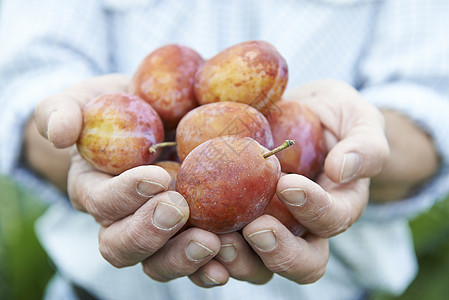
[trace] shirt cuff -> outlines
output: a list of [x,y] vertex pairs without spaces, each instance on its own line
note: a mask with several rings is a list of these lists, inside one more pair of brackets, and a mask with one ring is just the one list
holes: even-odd
[[427,210],[438,200],[443,198],[449,191],[449,149],[448,145],[449,137],[449,99],[429,88],[407,82],[395,82],[366,88],[361,91],[363,97],[377,107],[398,111],[408,117],[429,134],[432,138],[441,159],[441,164],[437,174],[431,179],[420,187],[413,195],[405,199],[399,199],[395,202],[387,204],[374,204],[370,203],[365,211],[363,218],[367,220],[390,220],[396,218],[405,218],[410,219]]

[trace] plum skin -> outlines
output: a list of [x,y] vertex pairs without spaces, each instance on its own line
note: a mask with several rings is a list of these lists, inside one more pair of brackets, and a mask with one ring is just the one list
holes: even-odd
[[131,168],[152,163],[159,153],[150,154],[148,150],[152,145],[164,141],[164,129],[161,119],[152,107],[137,96],[121,93],[116,94],[104,94],[83,105],[83,127],[77,142],[77,149],[82,157],[98,170],[113,175],[117,175]]
[[259,111],[248,105],[242,103],[232,102],[219,102],[202,105],[190,111],[183,117],[178,125],[176,132],[177,150],[178,156],[181,162],[195,147],[208,140],[220,136],[225,136],[229,135],[253,138],[263,146],[270,149],[274,146],[273,138],[270,126],[267,120]]
[[222,51],[215,56],[208,60],[199,68],[195,77],[194,91],[198,101],[202,105],[207,103],[223,101],[234,101],[248,104],[263,112],[267,110],[272,104],[280,100],[288,81],[288,68],[285,60],[272,44],[262,41],[255,40],[241,43],[230,47]]
[[264,213],[265,209],[275,193],[277,183],[281,174],[279,162],[274,155],[265,159],[263,156],[268,150],[252,139],[247,137],[243,138],[229,136],[227,137],[218,137],[203,143],[190,152],[181,165],[177,176],[176,189],[180,194],[184,196],[189,206],[190,212],[189,224],[218,234],[237,231]]
[[130,89],[132,93],[137,95],[147,102],[150,103],[160,116],[166,129],[170,129],[175,128],[181,118],[189,111],[198,105],[193,91],[194,77],[198,68],[203,64],[204,60],[195,50],[185,46],[174,44],[170,44],[157,49],[146,56],[142,61],[135,72],[131,82]]
[[281,164],[282,172],[300,174],[312,179],[316,179],[317,175],[321,173],[324,165],[324,161],[327,154],[327,148],[323,128],[319,119],[313,111],[305,104],[295,101],[289,101],[283,100],[276,104],[278,110],[273,112],[266,116],[271,128],[275,144],[280,143],[286,139],[291,139],[295,140],[295,145],[276,154]]

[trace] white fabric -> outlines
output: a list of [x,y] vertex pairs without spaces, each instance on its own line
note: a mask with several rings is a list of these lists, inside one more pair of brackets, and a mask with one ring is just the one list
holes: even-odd
[[[296,0],[283,1],[267,0],[194,1],[158,0],[80,0],[76,1],[48,0],[2,0],[0,14],[0,171],[36,190],[41,198],[55,204],[41,219],[37,228],[42,243],[66,278],[78,282],[107,299],[125,295],[131,299],[148,298],[156,294],[156,299],[212,298],[221,299],[250,297],[263,299],[284,298],[300,295],[305,299],[348,299],[356,297],[366,287],[401,293],[416,273],[416,263],[405,219],[424,211],[449,191],[449,117],[449,54],[449,40],[446,35],[449,24],[449,2],[440,0],[421,1],[417,0]],[[192,47],[207,59],[224,48],[249,39],[262,39],[272,43],[287,60],[290,78],[288,88],[314,79],[335,78],[353,85],[370,101],[380,107],[390,107],[403,112],[426,129],[434,139],[442,160],[442,167],[438,175],[410,198],[391,205],[369,205],[362,220],[345,233],[331,240],[331,257],[326,275],[316,284],[299,286],[278,276],[265,286],[256,286],[232,280],[225,287],[206,290],[197,288],[186,279],[179,279],[167,284],[156,283],[143,276],[139,266],[117,270],[108,265],[98,254],[96,238],[98,227],[88,216],[56,203],[65,197],[32,174],[20,158],[22,128],[35,104],[42,98],[84,78],[111,72],[133,73],[142,58],[156,48],[169,43],[177,43]]]
[[[255,285],[231,279],[225,286],[211,289],[204,289],[196,286],[186,277],[163,283],[152,281],[143,273],[141,265],[120,269],[114,268],[103,259],[98,250],[98,243],[97,239],[99,227],[89,215],[76,212],[64,203],[57,203],[52,206],[45,216],[38,221],[36,228],[41,241],[53,261],[59,268],[59,272],[63,278],[67,278],[79,285],[84,287],[102,299],[174,299],[178,300],[203,299],[258,299],[262,300],[283,299],[291,299],[293,295],[299,299],[325,299],[334,300],[353,299],[361,294],[360,284],[350,268],[335,256],[331,256],[325,276],[315,284],[302,286],[276,275],[267,285]],[[357,275],[369,276],[369,274],[360,274],[370,270],[370,266],[363,253],[354,248],[347,253],[357,257],[358,261],[365,261],[365,265],[356,270]],[[381,237],[375,237],[367,242],[374,248],[379,249],[378,244],[383,244],[392,240],[385,240]],[[370,286],[377,285],[384,275],[381,271]],[[408,276],[415,274],[408,266],[406,270]],[[398,272],[390,272],[391,275],[402,275]],[[382,281],[382,287],[391,285]],[[409,261],[405,259],[399,262],[405,262],[410,265]],[[395,283],[403,277],[399,276]]]

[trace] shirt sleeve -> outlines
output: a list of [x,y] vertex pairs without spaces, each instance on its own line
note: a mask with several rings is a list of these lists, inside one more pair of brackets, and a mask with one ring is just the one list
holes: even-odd
[[416,123],[432,137],[441,159],[441,165],[437,175],[425,184],[410,197],[391,204],[370,204],[364,215],[364,219],[391,219],[397,217],[411,218],[431,207],[435,201],[444,197],[449,191],[449,105],[449,40],[447,36],[449,5],[447,1],[392,0],[383,2],[375,19],[376,25],[371,37],[371,41],[360,64],[360,91],[365,98],[379,108],[386,108],[398,111],[405,115]]
[[[38,101],[52,94],[77,81],[109,71],[110,63],[108,48],[108,32],[106,24],[107,16],[96,1],[83,0],[79,1],[69,1],[47,0],[38,1],[26,0],[2,0],[0,14],[0,135],[0,173],[6,174],[27,185],[36,188],[45,186],[44,182],[26,170],[20,157],[23,128]],[[43,197],[49,197],[53,192],[44,193]],[[47,190],[53,189],[47,185]]]

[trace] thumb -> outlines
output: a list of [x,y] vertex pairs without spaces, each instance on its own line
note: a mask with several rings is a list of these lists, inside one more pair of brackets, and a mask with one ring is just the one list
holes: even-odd
[[82,123],[82,106],[88,101],[100,95],[105,93],[126,92],[128,88],[130,77],[124,74],[108,74],[102,76],[94,77],[70,86],[60,93],[51,96],[43,100],[36,106],[35,113],[36,124],[40,134],[47,138],[56,148],[65,148],[74,144],[77,140],[81,131]]
[[303,101],[317,114],[326,130],[332,137],[332,142],[338,141],[330,150],[326,158],[324,169],[327,176],[333,181],[339,183],[348,182],[358,178],[371,177],[379,173],[389,158],[389,147],[384,130],[384,119],[380,111],[370,104],[353,88],[346,83],[334,80],[319,80],[301,86],[291,91],[289,96]]
[[35,109],[35,117],[36,125],[41,135],[45,137],[57,148],[65,148],[71,146],[76,142],[81,131],[82,123],[82,113],[80,105],[76,100],[66,97],[62,97],[58,93],[58,95],[51,96],[39,102]]
[[379,173],[387,161],[389,156],[389,147],[383,132],[375,127],[367,126],[356,126],[348,132],[331,150],[326,158],[324,168],[325,172],[334,182],[345,183],[357,178],[371,177]]

